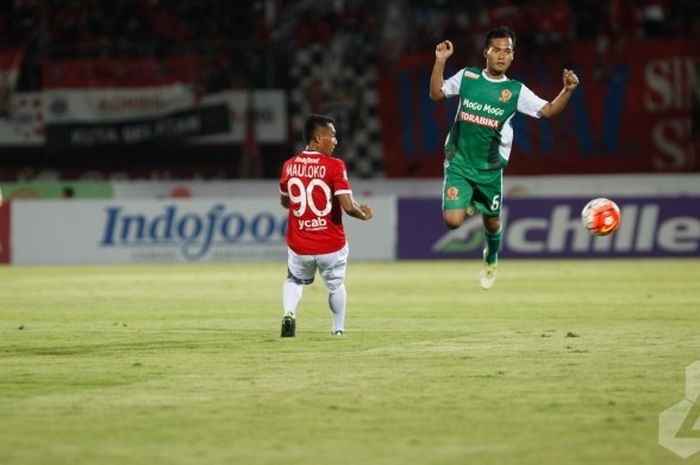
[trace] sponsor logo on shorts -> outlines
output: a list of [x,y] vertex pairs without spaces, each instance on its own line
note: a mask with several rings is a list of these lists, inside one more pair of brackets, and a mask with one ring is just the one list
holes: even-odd
[[455,200],[458,198],[459,192],[458,188],[452,186],[448,188],[447,192],[447,196],[448,200]]

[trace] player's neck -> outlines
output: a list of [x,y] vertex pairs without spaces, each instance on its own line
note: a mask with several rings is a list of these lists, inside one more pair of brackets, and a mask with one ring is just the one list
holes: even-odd
[[485,68],[484,71],[485,76],[493,80],[502,80],[506,77],[504,72],[499,73],[493,71],[488,68]]
[[313,145],[307,145],[304,150],[306,152],[315,152],[323,154],[323,152],[317,147],[312,144]]

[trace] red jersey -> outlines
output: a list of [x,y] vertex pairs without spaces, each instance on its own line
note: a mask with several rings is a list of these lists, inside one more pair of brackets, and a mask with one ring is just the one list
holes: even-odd
[[286,237],[288,246],[296,253],[302,255],[316,255],[336,252],[345,246],[346,238],[342,222],[342,210],[337,195],[351,192],[344,162],[340,159],[329,156],[316,151],[304,151],[286,161],[283,166],[280,182],[280,194],[289,197],[290,203]]

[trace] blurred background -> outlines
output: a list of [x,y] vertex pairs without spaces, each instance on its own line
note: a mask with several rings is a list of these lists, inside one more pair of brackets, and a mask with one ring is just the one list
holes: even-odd
[[562,67],[574,68],[583,82],[564,115],[550,123],[516,116],[514,151],[507,174],[698,173],[699,73],[700,3],[696,0],[524,0],[457,1],[437,0],[371,2],[360,0],[239,1],[187,0],[4,0],[0,9],[0,182],[47,180],[277,179],[282,161],[302,147],[300,129],[309,112],[327,113],[336,119],[340,138],[338,150],[354,178],[404,178],[441,177],[442,169],[441,145],[454,114],[454,103],[433,103],[426,96],[435,43],[449,38],[457,50],[449,62],[448,74],[466,66],[482,66],[483,34],[490,28],[506,24],[517,32],[516,58],[508,76],[519,79],[544,99],[552,99],[560,90]]
[[[582,81],[564,113],[550,122],[517,115],[513,120],[515,142],[504,180],[504,240],[500,256],[517,258],[590,257],[700,257],[700,51],[700,3],[696,0],[492,0],[488,1],[242,0],[0,0],[0,185],[5,201],[0,208],[0,263],[79,263],[286,260],[286,211],[279,206],[278,181],[282,162],[303,148],[301,129],[309,113],[326,113],[335,119],[340,142],[335,154],[346,160],[355,198],[373,206],[376,218],[368,223],[345,221],[355,260],[376,260],[452,258],[480,260],[483,240],[480,217],[472,217],[454,232],[445,229],[440,213],[443,161],[442,144],[456,113],[456,99],[434,103],[427,92],[436,43],[449,38],[456,50],[447,65],[446,78],[466,66],[483,66],[483,38],[487,30],[506,24],[517,32],[516,56],[509,74],[549,101],[561,91],[563,68],[573,68]],[[580,211],[589,200],[600,196],[616,200],[622,212],[622,227],[612,236],[592,238],[581,224]]]

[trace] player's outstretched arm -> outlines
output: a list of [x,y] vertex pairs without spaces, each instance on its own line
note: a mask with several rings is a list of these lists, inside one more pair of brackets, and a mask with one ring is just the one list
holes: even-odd
[[435,62],[431,74],[429,94],[430,98],[436,101],[443,100],[445,96],[442,90],[444,70],[447,59],[453,54],[454,50],[452,43],[448,40],[438,43],[435,50]]
[[363,220],[369,220],[373,217],[373,213],[372,208],[365,204],[360,205],[354,200],[351,194],[339,194],[338,197],[339,202],[344,211],[350,216]]
[[544,105],[540,111],[540,114],[544,117],[549,119],[557,115],[563,111],[567,105],[573,92],[579,84],[579,80],[576,74],[572,70],[564,69],[562,79],[563,83],[563,87],[561,91],[554,100]]

